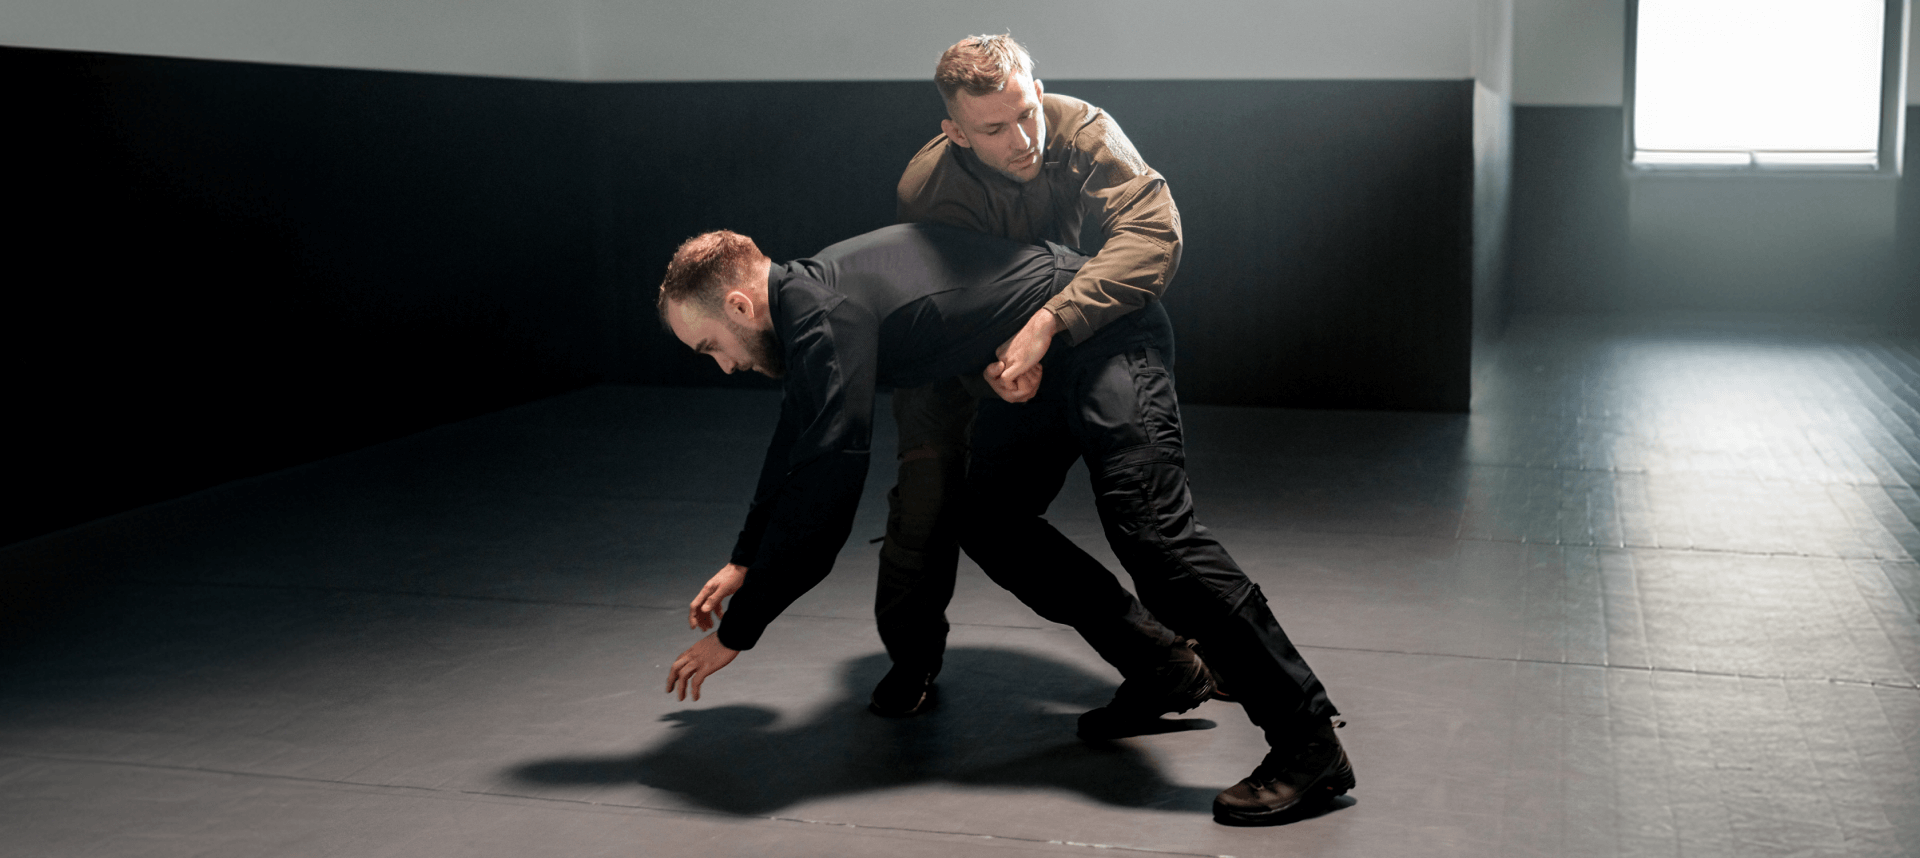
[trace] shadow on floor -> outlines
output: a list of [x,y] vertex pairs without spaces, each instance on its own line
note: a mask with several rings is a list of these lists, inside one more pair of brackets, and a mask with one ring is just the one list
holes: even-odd
[[[1124,743],[1087,743],[1074,736],[1078,711],[1104,704],[1112,684],[1073,666],[1021,652],[979,648],[955,648],[947,653],[947,665],[939,679],[940,705],[920,717],[896,720],[877,717],[865,710],[868,692],[888,666],[884,653],[850,661],[842,671],[843,695],[803,723],[780,727],[781,714],[759,706],[732,705],[677,711],[661,717],[673,725],[669,739],[631,756],[549,759],[516,766],[506,774],[521,783],[553,785],[610,785],[636,783],[677,793],[700,806],[743,815],[764,815],[809,799],[934,783],[1068,790],[1110,805],[1208,814],[1213,796],[1225,785],[1187,786],[1170,782],[1143,751]],[[1196,718],[1169,718],[1169,732],[1213,728],[1215,722]]]

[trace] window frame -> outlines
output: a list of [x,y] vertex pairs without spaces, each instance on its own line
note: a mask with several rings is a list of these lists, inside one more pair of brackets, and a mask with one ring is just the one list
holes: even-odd
[[1884,0],[1883,43],[1878,154],[1875,166],[1829,164],[1765,164],[1751,163],[1736,165],[1635,163],[1635,92],[1637,84],[1636,63],[1639,9],[1641,0],[1628,0],[1626,14],[1624,88],[1624,134],[1623,163],[1630,176],[1682,175],[1691,176],[1718,175],[1754,176],[1769,175],[1812,175],[1898,177],[1902,171],[1908,41],[1909,0]]

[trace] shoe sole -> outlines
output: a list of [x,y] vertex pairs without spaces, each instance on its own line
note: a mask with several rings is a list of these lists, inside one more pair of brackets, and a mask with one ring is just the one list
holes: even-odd
[[1213,806],[1214,820],[1220,824],[1240,826],[1257,826],[1278,824],[1289,821],[1301,809],[1317,806],[1345,794],[1358,784],[1352,767],[1349,763],[1341,769],[1327,774],[1301,794],[1295,801],[1279,807],[1254,811],[1224,806],[1216,802]]
[[1102,741],[1170,731],[1162,729],[1155,729],[1154,725],[1162,723],[1161,716],[1182,714],[1192,710],[1213,697],[1213,683],[1209,678],[1196,691],[1174,695],[1170,699],[1128,713],[1103,718],[1112,729],[1100,730],[1085,730],[1087,716],[1097,712],[1114,710],[1111,705],[1084,712],[1075,734],[1083,739]]
[[870,712],[880,717],[893,718],[908,718],[924,713],[933,707],[936,701],[936,686],[930,684],[914,706],[905,710],[893,711],[884,709],[871,699],[868,708]]

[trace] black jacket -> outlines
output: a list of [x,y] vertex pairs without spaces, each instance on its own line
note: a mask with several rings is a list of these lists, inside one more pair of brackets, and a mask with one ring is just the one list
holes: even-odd
[[907,224],[884,228],[833,245],[808,258],[773,265],[769,274],[768,309],[787,364],[781,413],[747,520],[733,550],[732,561],[749,568],[745,583],[732,599],[719,631],[721,643],[737,651],[751,648],[775,616],[826,576],[849,533],[867,472],[876,385],[910,387],[985,370],[997,349],[1070,280],[1085,258],[937,224]]

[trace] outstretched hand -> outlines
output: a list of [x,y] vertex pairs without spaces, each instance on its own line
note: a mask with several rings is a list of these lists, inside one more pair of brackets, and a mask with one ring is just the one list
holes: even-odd
[[729,648],[718,642],[717,633],[707,635],[680,655],[671,666],[666,690],[670,693],[677,691],[679,700],[685,701],[690,690],[694,701],[699,701],[703,682],[706,678],[729,664],[738,656],[740,651]]
[[1053,338],[1066,327],[1052,311],[1042,308],[1033,314],[1019,332],[996,351],[998,359],[983,373],[990,386],[1003,400],[1016,403],[1030,400],[1037,392],[1041,378],[1041,361],[1047,353]]
[[690,628],[705,631],[712,629],[715,622],[723,617],[723,602],[737,591],[744,583],[747,571],[747,567],[730,563],[725,566],[708,581],[690,604],[689,623]]

